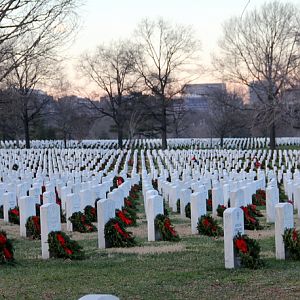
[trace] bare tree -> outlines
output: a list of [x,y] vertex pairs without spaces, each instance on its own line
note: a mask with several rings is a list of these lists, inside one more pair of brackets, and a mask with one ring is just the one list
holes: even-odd
[[256,100],[252,108],[255,120],[266,123],[269,129],[270,146],[273,150],[276,146],[276,124],[281,118],[287,104],[282,96],[284,91],[290,86],[294,76],[300,71],[299,38],[300,19],[299,10],[293,5],[289,3],[284,4],[277,1],[265,3],[260,9],[256,9],[243,15],[243,17],[234,17],[224,24],[223,31],[223,37],[219,44],[221,51],[215,65],[218,70],[222,72],[223,80],[241,84],[248,86],[255,95]]
[[210,129],[210,133],[220,138],[220,146],[223,147],[223,142],[224,138],[230,136],[234,135],[238,135],[242,130],[248,126],[248,123],[245,110],[242,108],[244,107],[242,98],[238,96],[235,92],[229,92],[224,89],[219,89],[213,91],[208,101],[208,111],[206,115],[207,124]]
[[28,53],[23,58],[21,62],[15,63],[19,57],[18,53],[12,53],[11,59],[8,62],[9,65],[14,66],[5,79],[6,85],[13,93],[13,101],[15,116],[21,120],[23,125],[26,148],[30,148],[30,127],[32,123],[43,115],[43,111],[52,98],[45,94],[37,91],[36,88],[38,84],[40,85],[51,80],[51,78],[55,72],[54,60],[49,53],[45,52],[43,56],[41,53],[40,48],[40,44],[32,53]]
[[154,21],[150,21],[146,19],[140,23],[136,31],[139,54],[136,58],[136,71],[142,79],[144,88],[157,98],[156,114],[152,116],[159,122],[162,142],[162,148],[166,150],[167,144],[168,110],[172,107],[170,103],[174,96],[182,92],[184,86],[192,77],[186,77],[186,69],[191,61],[193,61],[198,45],[194,37],[191,28],[178,25],[174,26],[161,19]]
[[63,45],[62,41],[66,42],[66,38],[70,37],[70,33],[73,32],[77,23],[77,16],[75,12],[78,0],[20,0],[16,1],[6,0],[0,0],[0,65],[1,69],[0,74],[0,82],[30,54],[35,51],[38,45],[42,44],[44,45],[38,49],[43,52]]
[[59,99],[55,102],[55,112],[54,116],[56,123],[56,129],[64,142],[64,147],[67,148],[67,140],[73,138],[82,139],[87,136],[89,130],[91,125],[94,121],[88,113],[88,111],[81,106],[78,102],[78,98],[74,96],[66,96]]
[[123,144],[123,130],[126,119],[125,107],[130,93],[135,86],[136,82],[136,77],[133,76],[135,51],[133,46],[127,41],[121,41],[117,42],[113,42],[107,46],[99,46],[92,55],[88,54],[83,55],[79,66],[82,74],[96,85],[105,95],[99,102],[91,101],[91,108],[100,114],[101,117],[104,116],[112,119],[117,130],[119,148],[122,148]]

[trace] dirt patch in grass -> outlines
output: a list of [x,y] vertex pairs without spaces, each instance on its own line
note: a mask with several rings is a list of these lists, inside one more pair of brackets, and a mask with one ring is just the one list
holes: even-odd
[[137,254],[140,255],[152,254],[169,253],[176,252],[180,252],[186,250],[186,249],[185,245],[180,243],[175,243],[177,244],[165,245],[149,246],[138,247],[126,248],[111,248],[106,250],[107,252],[112,253]]

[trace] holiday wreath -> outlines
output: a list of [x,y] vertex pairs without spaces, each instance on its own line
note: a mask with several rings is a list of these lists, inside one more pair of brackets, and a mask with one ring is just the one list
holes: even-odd
[[93,232],[97,231],[97,229],[86,216],[86,215],[81,212],[76,212],[72,214],[72,215],[69,219],[71,222],[73,226],[73,231],[77,231],[83,233],[89,232]]
[[40,217],[38,216],[32,216],[28,218],[25,227],[26,225],[26,236],[31,238],[34,239],[39,239],[41,238],[41,234]]
[[245,229],[250,230],[258,230],[262,228],[260,225],[259,220],[257,217],[257,213],[256,208],[257,207],[249,205],[246,207],[241,207],[244,213],[244,225]]
[[178,241],[180,240],[179,236],[175,230],[169,218],[169,217],[166,216],[162,214],[160,214],[156,216],[155,221],[155,229],[159,234],[161,239],[165,241]]
[[241,266],[252,269],[256,269],[263,266],[264,264],[260,258],[260,248],[259,244],[256,240],[249,238],[246,234],[242,235],[239,233],[234,237],[233,241],[236,252],[241,262]]
[[300,232],[294,228],[289,228],[291,229],[285,229],[283,236],[283,240],[284,242],[287,255],[285,255],[289,258],[296,260],[300,260]]
[[126,231],[125,227],[124,226],[120,221],[119,219],[115,218],[111,218],[106,224],[104,229],[106,245],[107,248],[114,247],[132,247],[136,245],[137,244],[131,232]]
[[12,209],[9,209],[8,214],[9,218],[9,222],[14,224],[18,224],[19,226],[20,222],[19,213],[19,209],[16,205],[16,207]]
[[224,205],[218,205],[217,210],[217,214],[218,216],[223,218],[224,211],[228,208]]
[[123,178],[119,176],[115,176],[113,179],[113,188],[118,188],[118,186],[120,186],[124,181],[124,179]]
[[216,220],[211,217],[213,216],[208,215],[204,215],[200,217],[198,221],[197,227],[199,234],[216,237],[221,236],[223,236],[223,231],[222,227],[219,226]]
[[50,257],[56,258],[83,259],[84,257],[84,252],[82,251],[82,247],[75,241],[70,239],[70,237],[63,232],[61,231],[53,231],[49,233],[48,238],[49,249]]
[[131,216],[127,211],[127,210],[123,208],[122,210],[118,210],[117,208],[116,212],[116,216],[118,220],[122,223],[122,225],[126,227],[127,226],[132,226],[133,224],[133,219],[132,221]]
[[84,214],[85,214],[87,219],[91,222],[97,222],[97,212],[96,208],[91,206],[92,205],[89,205],[84,208]]
[[0,263],[2,264],[6,263],[10,263],[14,262],[14,249],[12,243],[12,241],[8,239],[5,231],[0,231]]
[[255,194],[252,195],[252,203],[255,205],[261,206],[265,206],[266,204],[266,192],[264,190],[258,189],[260,190],[257,190]]

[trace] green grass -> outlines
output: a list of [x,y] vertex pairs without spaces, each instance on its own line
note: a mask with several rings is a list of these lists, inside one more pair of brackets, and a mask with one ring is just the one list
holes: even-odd
[[[87,259],[82,261],[58,260],[53,259],[47,260],[40,259],[41,252],[40,241],[33,241],[22,239],[15,240],[16,258],[17,264],[13,266],[0,266],[0,299],[77,299],[86,294],[97,293],[107,293],[116,295],[122,299],[266,299],[293,299],[300,298],[300,262],[275,260],[275,244],[273,236],[260,240],[262,255],[266,265],[263,269],[257,270],[240,269],[236,270],[224,270],[224,247],[222,239],[214,239],[203,236],[190,236],[183,236],[179,244],[183,250],[170,253],[148,254],[128,254],[115,253],[108,250],[97,250],[97,239],[90,239],[79,241],[86,251]],[[145,237],[138,237],[138,241],[142,247],[149,246],[161,247],[175,244],[168,242],[156,242],[148,243]],[[188,219],[181,220],[172,213],[170,217],[176,227],[190,224]],[[143,204],[138,209],[143,212]],[[260,219],[265,223],[264,217]]]
[[[40,241],[16,241],[16,258],[18,263],[15,267],[7,266],[1,266],[0,288],[0,298],[5,299],[76,299],[85,294],[92,293],[109,293],[117,295],[122,299],[195,299],[255,298],[300,298],[300,262],[286,261],[277,261],[268,254],[274,251],[274,238],[269,238],[261,241],[262,253],[267,265],[264,269],[254,271],[245,269],[235,270],[225,270],[223,256],[223,240],[215,240],[205,237],[196,236],[183,238],[182,243],[186,246],[186,250],[180,252],[142,255],[132,254],[118,254],[96,249],[97,241],[91,240],[83,242],[88,254],[89,258],[83,261],[68,261],[51,259],[46,261],[32,257],[38,256],[40,251]],[[166,242],[158,242],[156,246],[170,244]]]

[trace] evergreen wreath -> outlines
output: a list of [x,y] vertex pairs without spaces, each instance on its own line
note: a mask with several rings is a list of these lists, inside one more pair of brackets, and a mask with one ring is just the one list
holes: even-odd
[[239,233],[234,237],[233,241],[236,252],[239,257],[240,257],[241,261],[241,266],[252,269],[257,269],[263,266],[264,264],[262,260],[260,258],[260,247],[259,242],[255,240],[250,238],[246,234],[242,235]]
[[266,204],[266,192],[264,190],[258,189],[255,194],[252,195],[252,202],[254,205],[261,206],[265,206]]
[[82,233],[93,232],[97,231],[97,229],[90,221],[86,216],[86,215],[81,212],[76,212],[72,214],[72,215],[69,219],[71,222],[73,226],[73,231],[77,231]]
[[218,205],[217,210],[217,214],[218,216],[223,218],[224,211],[228,208],[224,205]]
[[61,231],[53,231],[49,233],[48,238],[49,249],[50,257],[56,258],[75,259],[83,259],[85,255],[83,251],[82,252],[82,247],[75,241],[70,239],[70,237],[63,232]]
[[20,223],[19,213],[19,209],[16,205],[16,207],[12,209],[9,209],[8,214],[10,224],[11,223],[19,225]]
[[132,219],[131,220],[131,216],[126,209],[123,208],[122,210],[118,210],[117,208],[116,213],[116,218],[121,222],[124,227],[129,226],[135,225],[132,223],[134,223]]
[[155,219],[154,224],[155,222],[155,230],[159,232],[161,239],[165,241],[179,241],[180,239],[179,235],[178,235],[170,221],[169,217],[162,214],[158,214]]
[[130,208],[135,210],[137,205],[136,202],[137,201],[131,198],[132,197],[128,197],[124,199],[124,203],[126,208]]
[[283,236],[283,240],[285,245],[285,247],[287,254],[287,258],[290,258],[294,260],[300,260],[300,232],[294,228],[289,228],[291,229],[285,229]]
[[87,220],[88,218],[90,222],[97,222],[97,212],[96,208],[91,206],[92,205],[89,205],[84,208],[84,215],[85,213]]
[[250,230],[258,230],[263,228],[260,225],[259,220],[257,217],[257,211],[255,207],[255,209],[250,205],[246,206],[248,207],[241,207],[244,213],[244,225],[245,229]]
[[223,231],[222,227],[219,226],[216,220],[212,218],[212,216],[208,215],[204,215],[199,218],[198,221],[197,227],[199,234],[216,237],[221,236],[223,236]]
[[191,205],[189,202],[185,207],[185,216],[190,219],[191,219]]
[[34,239],[41,239],[41,234],[40,217],[38,216],[32,216],[28,218],[25,227],[26,225],[26,236],[31,238]]
[[131,232],[126,231],[126,230],[123,224],[116,218],[111,218],[106,224],[104,229],[106,245],[107,248],[114,247],[133,247],[137,244]]
[[211,213],[212,209],[212,199],[210,198],[206,200],[206,203],[207,211],[210,211]]
[[114,189],[121,185],[123,182],[124,184],[124,179],[120,176],[115,176],[113,179],[113,187]]
[[11,240],[7,238],[6,232],[4,231],[0,231],[0,264],[11,263],[15,262],[14,261],[14,248]]

